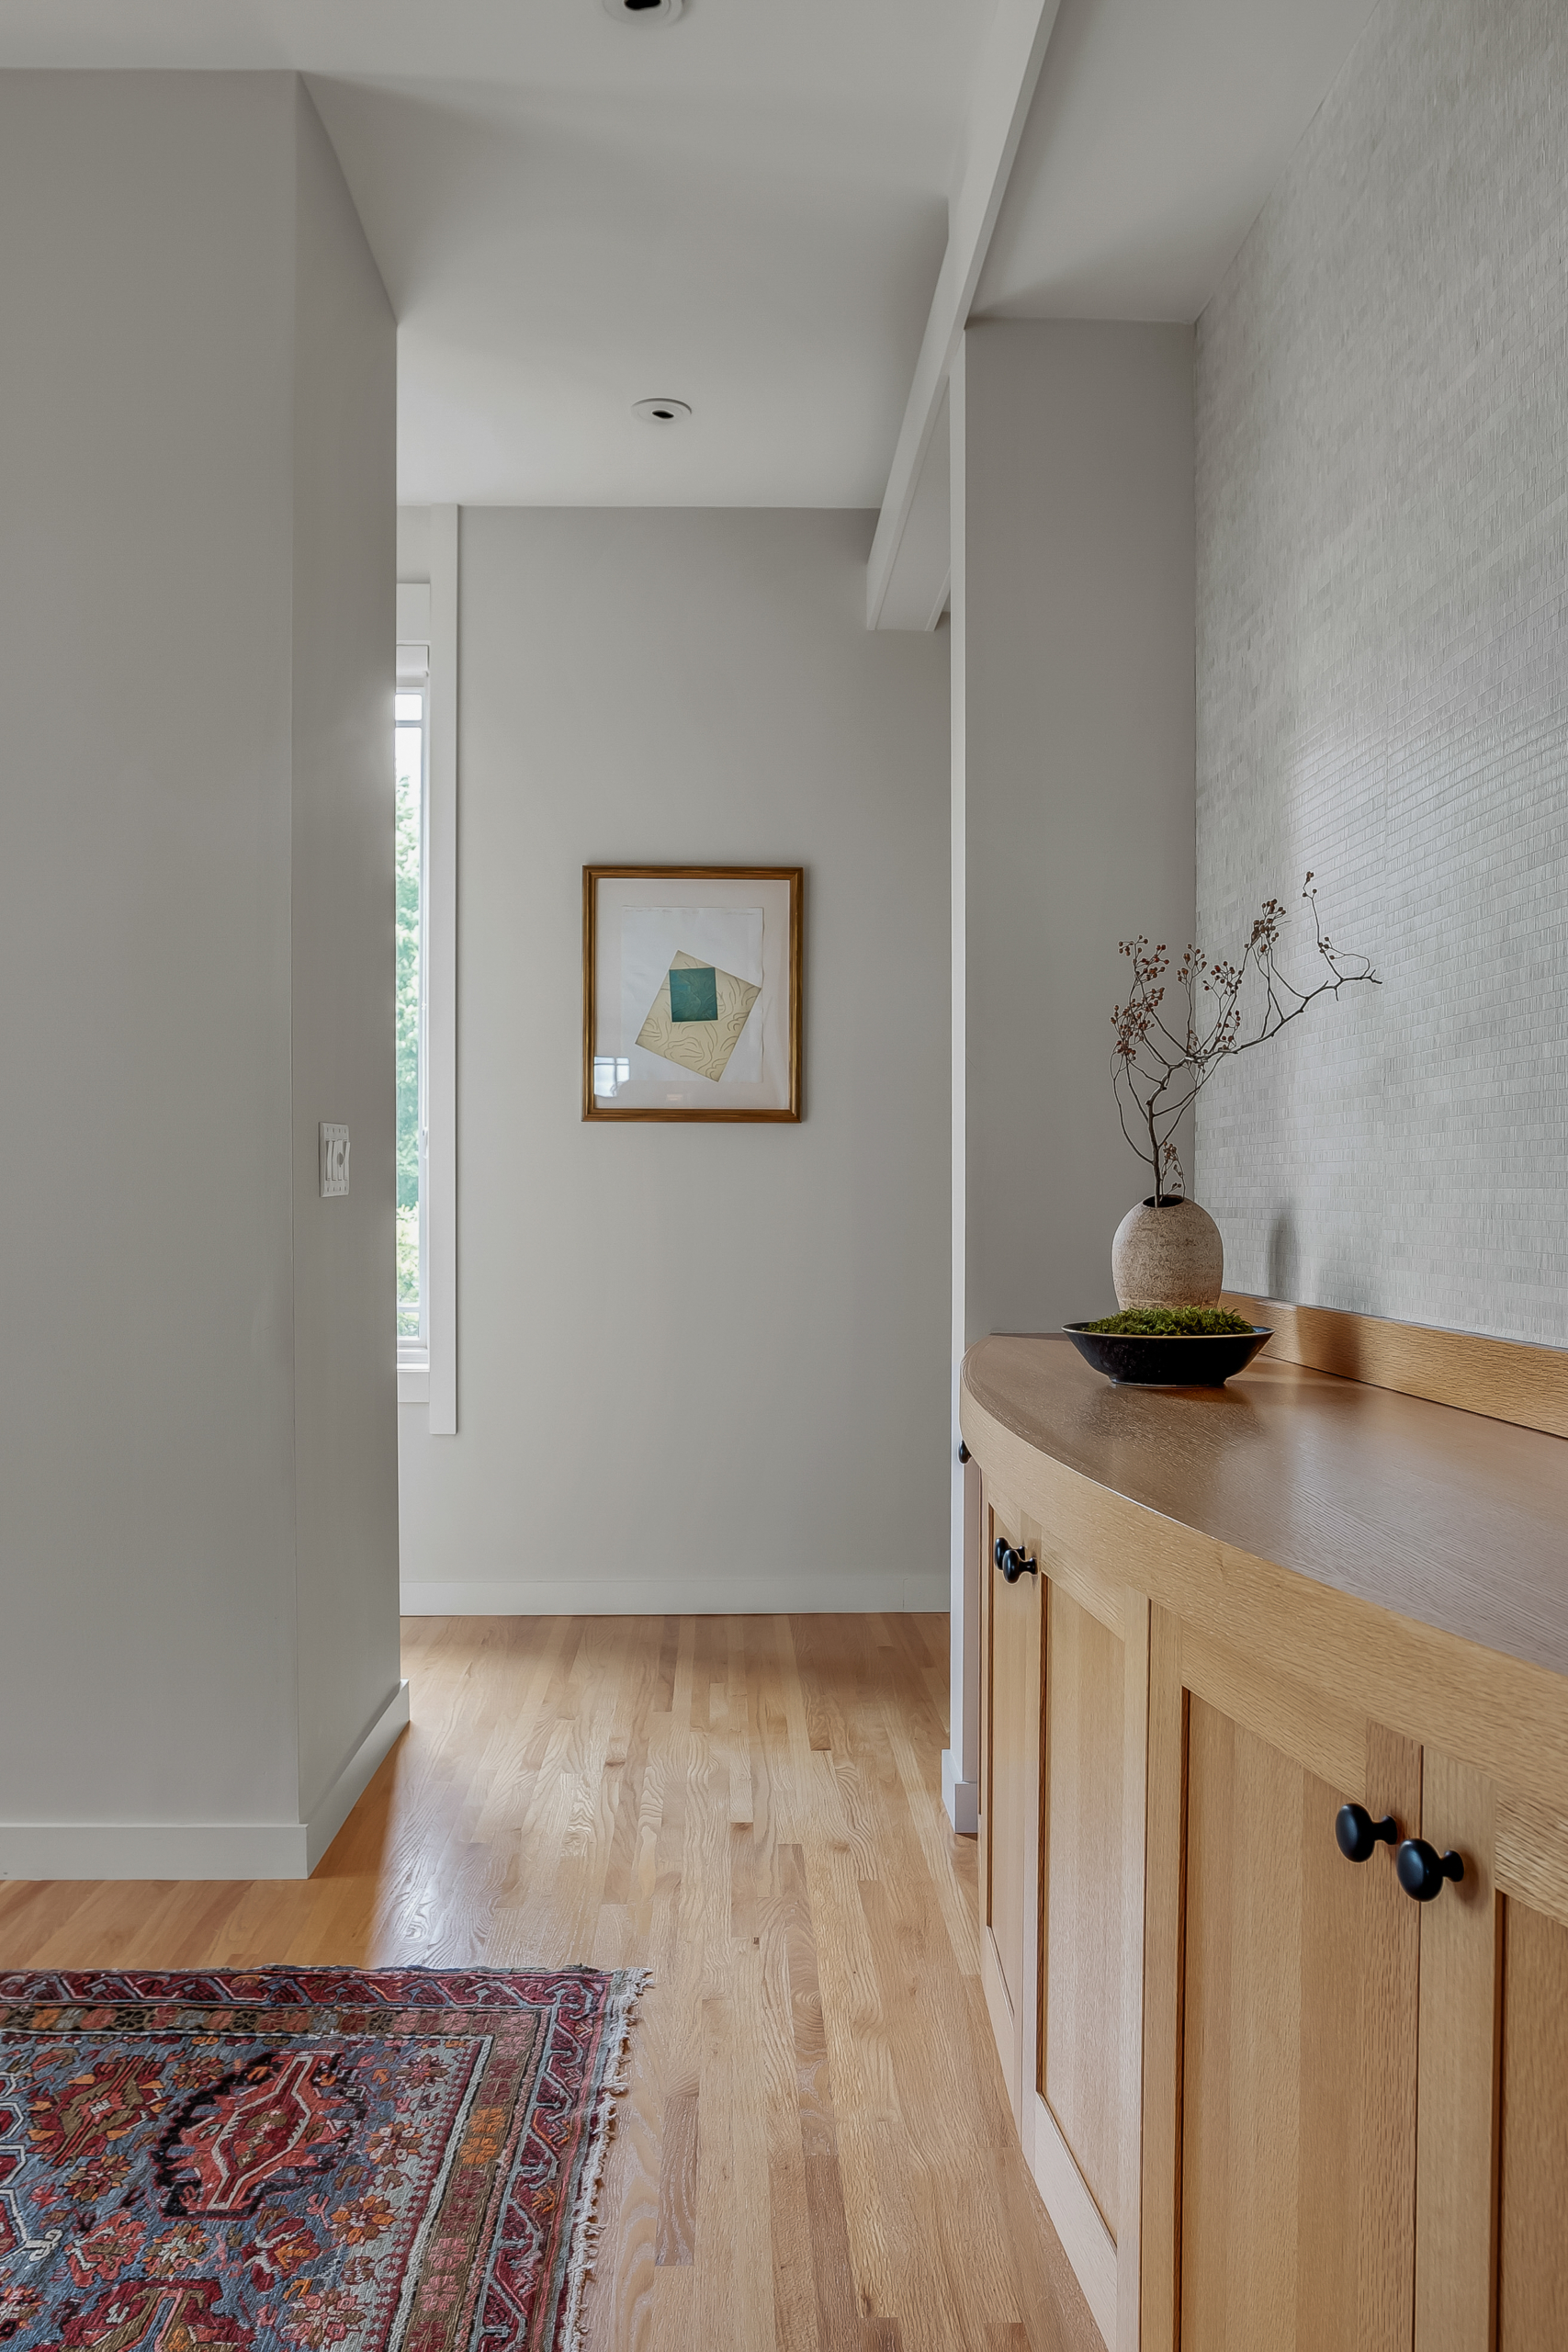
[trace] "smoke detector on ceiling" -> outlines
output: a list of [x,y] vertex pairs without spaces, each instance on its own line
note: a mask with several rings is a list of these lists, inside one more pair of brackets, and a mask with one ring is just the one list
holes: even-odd
[[693,413],[689,403],[671,398],[651,398],[634,402],[634,413],[650,424],[666,428],[688,420]]
[[685,0],[602,0],[605,12],[613,17],[645,22],[671,21],[681,15]]

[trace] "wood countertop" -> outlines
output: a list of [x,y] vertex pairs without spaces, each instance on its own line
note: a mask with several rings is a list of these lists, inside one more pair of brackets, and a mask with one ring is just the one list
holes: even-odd
[[961,1421],[972,1451],[986,1463],[985,1428],[972,1408],[1070,1471],[1175,1524],[1398,1615],[1558,1674],[1568,1675],[1568,1440],[1290,1363],[1258,1359],[1223,1391],[1115,1386],[1086,1364],[1064,1336],[998,1335],[976,1344],[964,1360]]

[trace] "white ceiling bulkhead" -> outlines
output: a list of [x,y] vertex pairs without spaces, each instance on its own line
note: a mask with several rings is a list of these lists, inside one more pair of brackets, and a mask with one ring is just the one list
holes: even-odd
[[[418,9],[371,0],[0,0],[0,67],[280,69],[304,73],[341,160],[400,322],[400,495],[406,503],[879,506],[892,485],[880,541],[879,611],[942,416],[945,352],[968,315],[1192,318],[1203,305],[1371,13],[1372,0],[452,0]],[[920,578],[892,594],[888,617],[927,626],[946,549],[922,509]],[[637,413],[663,401],[689,410],[678,425]]]

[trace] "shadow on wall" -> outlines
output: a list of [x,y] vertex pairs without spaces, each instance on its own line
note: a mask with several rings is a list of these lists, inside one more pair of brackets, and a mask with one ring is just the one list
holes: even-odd
[[1270,1226],[1268,1253],[1268,1295],[1279,1301],[1299,1301],[1300,1255],[1298,1238],[1292,1215],[1288,1209],[1277,1214]]

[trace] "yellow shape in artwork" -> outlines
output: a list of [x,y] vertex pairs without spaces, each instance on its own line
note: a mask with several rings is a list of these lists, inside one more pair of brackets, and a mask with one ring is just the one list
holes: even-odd
[[671,970],[713,973],[716,1018],[707,1019],[677,1018],[671,1003],[671,979],[668,973],[637,1035],[636,1045],[715,1082],[721,1080],[761,989],[684,951],[676,951]]

